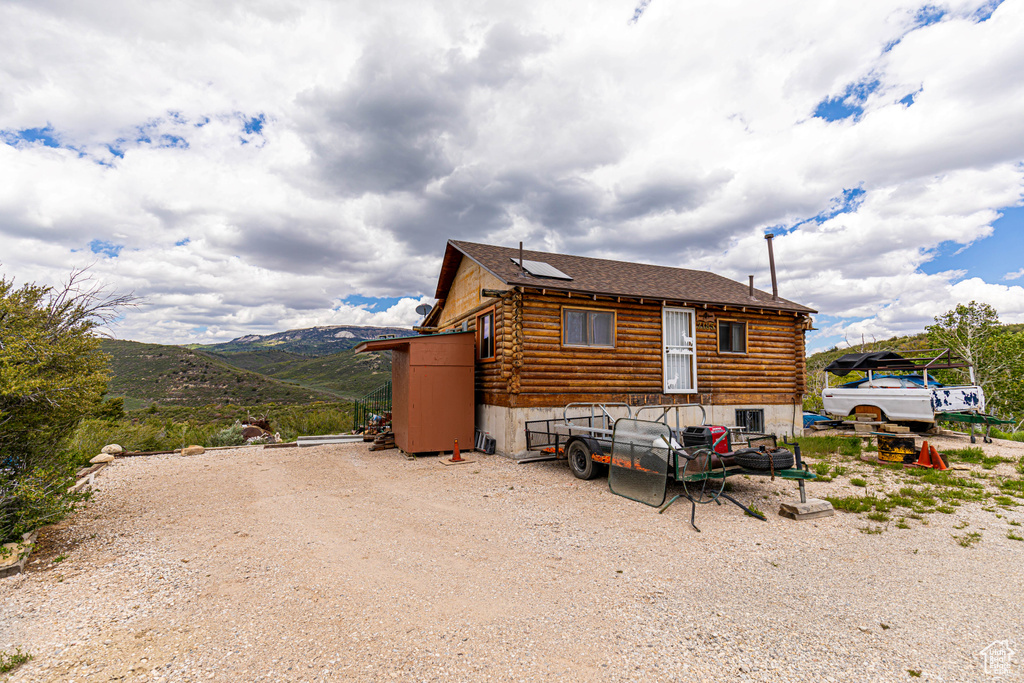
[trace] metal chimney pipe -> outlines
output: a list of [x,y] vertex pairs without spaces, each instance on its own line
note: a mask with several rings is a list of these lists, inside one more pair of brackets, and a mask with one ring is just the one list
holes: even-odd
[[519,266],[522,274],[526,272],[523,265],[523,243],[524,242],[520,241],[519,246]]
[[753,299],[754,297],[754,275],[749,275],[749,297]]
[[765,237],[768,247],[769,262],[772,286],[772,301],[778,301],[778,288],[773,249],[773,239],[774,235],[771,233],[767,233]]

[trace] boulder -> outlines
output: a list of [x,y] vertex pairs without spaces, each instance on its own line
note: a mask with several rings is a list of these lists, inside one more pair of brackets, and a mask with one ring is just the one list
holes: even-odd
[[116,444],[108,444],[101,449],[101,453],[105,454],[118,455],[122,454],[124,450],[120,445]]
[[205,449],[201,446],[197,445],[191,445],[186,447],[181,450],[181,455],[186,456],[199,455],[205,453]]
[[111,462],[115,460],[115,456],[109,453],[101,453],[90,460],[90,464],[100,464],[107,463]]

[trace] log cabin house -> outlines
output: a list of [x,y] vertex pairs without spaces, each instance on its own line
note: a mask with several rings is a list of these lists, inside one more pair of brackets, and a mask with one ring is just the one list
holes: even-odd
[[[474,330],[476,338],[475,395],[477,428],[494,436],[499,453],[515,456],[526,451],[524,422],[561,415],[561,408],[572,402],[620,402],[632,405],[704,404],[709,422],[780,434],[799,434],[802,424],[802,398],[805,391],[804,332],[810,328],[812,309],[706,271],[702,271],[532,251],[458,241],[448,241],[435,294],[437,302],[416,331],[426,334]],[[699,409],[692,408],[691,425],[700,423]]]

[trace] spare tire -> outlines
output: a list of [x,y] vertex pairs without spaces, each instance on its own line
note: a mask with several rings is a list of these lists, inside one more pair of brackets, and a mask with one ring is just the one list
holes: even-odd
[[746,469],[757,470],[781,470],[793,467],[795,461],[793,453],[784,449],[776,449],[771,451],[751,448],[733,452],[733,459],[736,464]]

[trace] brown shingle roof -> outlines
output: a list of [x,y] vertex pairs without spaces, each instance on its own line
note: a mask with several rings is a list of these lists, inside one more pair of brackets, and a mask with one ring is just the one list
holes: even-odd
[[711,272],[560,254],[524,250],[523,259],[546,262],[570,276],[572,280],[544,278],[521,273],[518,265],[510,259],[519,259],[519,249],[451,240],[447,247],[435,297],[445,299],[463,254],[509,285],[519,285],[552,290],[695,303],[723,304],[812,313],[817,311],[785,299],[772,300],[771,294],[755,289],[752,299],[747,286]]

